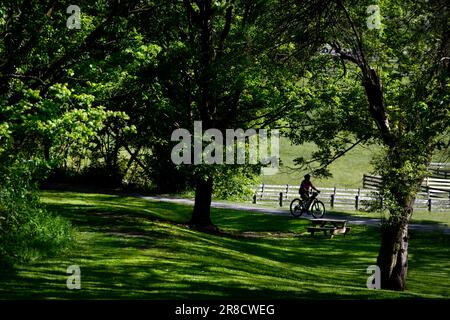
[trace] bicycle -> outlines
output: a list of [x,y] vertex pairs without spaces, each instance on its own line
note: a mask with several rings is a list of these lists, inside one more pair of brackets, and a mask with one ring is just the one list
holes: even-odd
[[295,217],[300,217],[304,213],[311,214],[315,218],[322,218],[325,213],[325,207],[324,203],[317,199],[319,192],[313,192],[312,194],[306,202],[300,198],[296,198],[292,200],[290,206],[290,210],[291,214]]

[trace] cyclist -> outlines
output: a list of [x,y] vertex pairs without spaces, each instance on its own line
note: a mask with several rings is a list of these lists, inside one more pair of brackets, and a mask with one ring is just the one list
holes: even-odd
[[304,177],[304,180],[302,181],[300,186],[299,193],[302,199],[305,203],[308,203],[309,197],[309,193],[311,189],[312,189],[320,193],[320,191],[314,187],[310,180],[311,176],[308,174],[307,173]]

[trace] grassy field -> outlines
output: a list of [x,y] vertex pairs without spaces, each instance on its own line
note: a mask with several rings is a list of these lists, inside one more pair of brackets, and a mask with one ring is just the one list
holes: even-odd
[[[188,219],[192,208],[187,206],[148,201],[134,198],[100,194],[48,192],[42,192],[43,200],[51,210],[71,220],[77,229],[78,239],[71,250],[63,255],[44,261],[35,261],[31,265],[18,267],[15,271],[3,271],[0,276],[0,299],[42,298],[87,299],[148,299],[253,298],[282,299],[291,298],[314,299],[383,299],[448,298],[450,293],[449,276],[450,236],[433,233],[415,233],[411,234],[408,282],[408,290],[404,293],[366,289],[366,268],[375,263],[379,242],[377,229],[356,225],[348,237],[338,236],[331,240],[320,236],[313,238],[303,234],[309,222],[303,219],[230,210],[213,210],[213,219],[223,232],[215,234],[205,234],[189,228],[184,224]],[[81,269],[81,290],[67,290],[66,285],[66,268],[71,265],[79,265]]]
[[[410,222],[414,224],[433,224],[450,226],[450,211],[440,211],[430,212],[426,210],[414,210],[412,217]],[[326,215],[334,215],[343,217],[348,216],[379,219],[383,216],[378,212],[371,212],[360,210],[351,210],[343,208],[342,209],[338,208],[331,209],[327,203],[326,205]],[[286,210],[287,213],[289,209],[289,203],[285,203],[283,207],[280,207],[276,201],[270,202],[260,202],[254,205],[251,200],[234,201],[217,199],[217,201],[229,204],[237,204],[249,206],[250,205],[256,207]]]
[[[379,147],[375,146],[370,147],[357,146],[346,155],[330,165],[330,170],[334,177],[327,179],[319,179],[313,178],[314,183],[319,186],[324,187],[357,188],[362,186],[363,174],[368,174],[373,170],[370,162],[374,153],[378,152]],[[307,172],[294,167],[294,159],[300,157],[310,158],[312,152],[315,151],[315,147],[311,142],[300,146],[292,145],[287,138],[280,138],[280,156],[282,164],[277,174],[269,176],[261,176],[261,182],[268,184],[300,184],[303,177]]]
[[[422,211],[415,210],[412,215],[411,222],[413,224],[434,224],[450,226],[450,212],[429,212],[425,210],[420,210]],[[367,212],[352,210],[354,211],[332,211],[329,213],[335,215],[350,216],[348,215],[359,217],[378,218],[382,217],[380,213],[372,212]]]
[[[380,147],[376,145],[370,146],[358,146],[351,150],[344,156],[338,159],[329,166],[330,171],[333,176],[327,179],[319,179],[313,177],[313,181],[317,186],[324,187],[353,188],[357,188],[362,187],[363,174],[373,174],[373,168],[371,164],[372,157],[380,151]],[[288,184],[299,185],[303,177],[307,172],[304,170],[300,170],[294,166],[294,158],[303,157],[310,159],[311,155],[316,149],[315,145],[311,143],[307,143],[303,145],[292,145],[287,138],[282,137],[280,140],[280,156],[282,164],[277,174],[269,176],[261,176],[261,183],[272,184]],[[446,162],[450,161],[450,155],[446,152],[441,151],[436,153],[433,157],[433,162]]]

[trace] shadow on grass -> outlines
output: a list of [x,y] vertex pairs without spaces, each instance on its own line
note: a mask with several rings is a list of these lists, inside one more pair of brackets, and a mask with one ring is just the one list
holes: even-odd
[[[414,212],[410,222],[410,224],[423,224],[440,227],[446,228],[450,228],[450,213],[446,213],[444,212],[440,213],[436,212],[431,212],[417,211],[419,212]],[[345,218],[347,217],[358,218],[376,219],[380,219],[384,216],[381,214],[377,214],[372,212],[356,211],[352,212],[338,211],[330,211],[326,214],[333,216]],[[432,216],[431,218],[426,216]]]
[[[107,195],[87,195],[68,193],[45,193],[45,201],[51,210],[71,220],[80,232],[77,244],[66,254],[47,261],[39,261],[29,266],[19,267],[16,273],[1,272],[0,277],[0,298],[16,299],[31,298],[96,299],[207,299],[234,298],[284,299],[291,298],[324,299],[413,298],[418,291],[422,297],[432,294],[444,295],[449,292],[442,282],[448,279],[449,267],[444,265],[441,269],[434,269],[438,263],[447,261],[449,237],[435,235],[429,239],[421,235],[412,235],[410,264],[416,267],[410,281],[416,293],[397,293],[385,291],[374,292],[365,288],[367,266],[375,263],[379,242],[377,229],[361,226],[353,227],[351,235],[333,238],[301,236],[309,220],[220,209],[213,209],[213,220],[222,229],[221,233],[208,234],[187,228],[183,224],[189,217],[192,207],[180,205]],[[74,264],[81,267],[82,290],[70,290],[66,289],[67,267]],[[246,236],[245,232],[264,233],[264,236]],[[270,232],[280,232],[288,234],[282,237]]]

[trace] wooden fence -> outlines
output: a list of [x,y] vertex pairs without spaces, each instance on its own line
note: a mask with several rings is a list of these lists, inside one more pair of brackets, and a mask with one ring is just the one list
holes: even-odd
[[431,163],[429,168],[430,174],[431,172],[431,177],[435,178],[450,179],[450,163]]
[[[421,187],[421,192],[427,193],[428,196],[432,198],[450,198],[450,179],[446,179],[427,177],[424,181]],[[376,190],[381,186],[382,182],[382,178],[378,176],[363,175],[363,188]]]
[[[445,193],[450,190],[450,163],[431,163],[428,169],[430,176],[425,179],[422,185],[422,192],[428,192],[428,188],[433,189],[437,194],[442,193],[445,197]],[[363,188],[372,189],[378,189],[382,182],[381,176],[363,175]]]
[[[375,188],[360,188],[356,189],[340,188],[318,188],[321,192],[318,197],[322,201],[328,206],[332,208],[339,207],[346,208],[361,209],[365,207],[367,203],[374,201],[384,201],[379,196]],[[299,185],[275,185],[261,184],[256,189],[253,199],[253,203],[264,202],[277,202],[281,207],[288,206],[293,199],[299,197]],[[415,209],[424,209],[431,211],[450,210],[450,191],[444,191],[440,193],[438,198],[429,188],[428,192],[420,192],[417,197],[415,204]],[[444,194],[448,195],[445,199]]]

